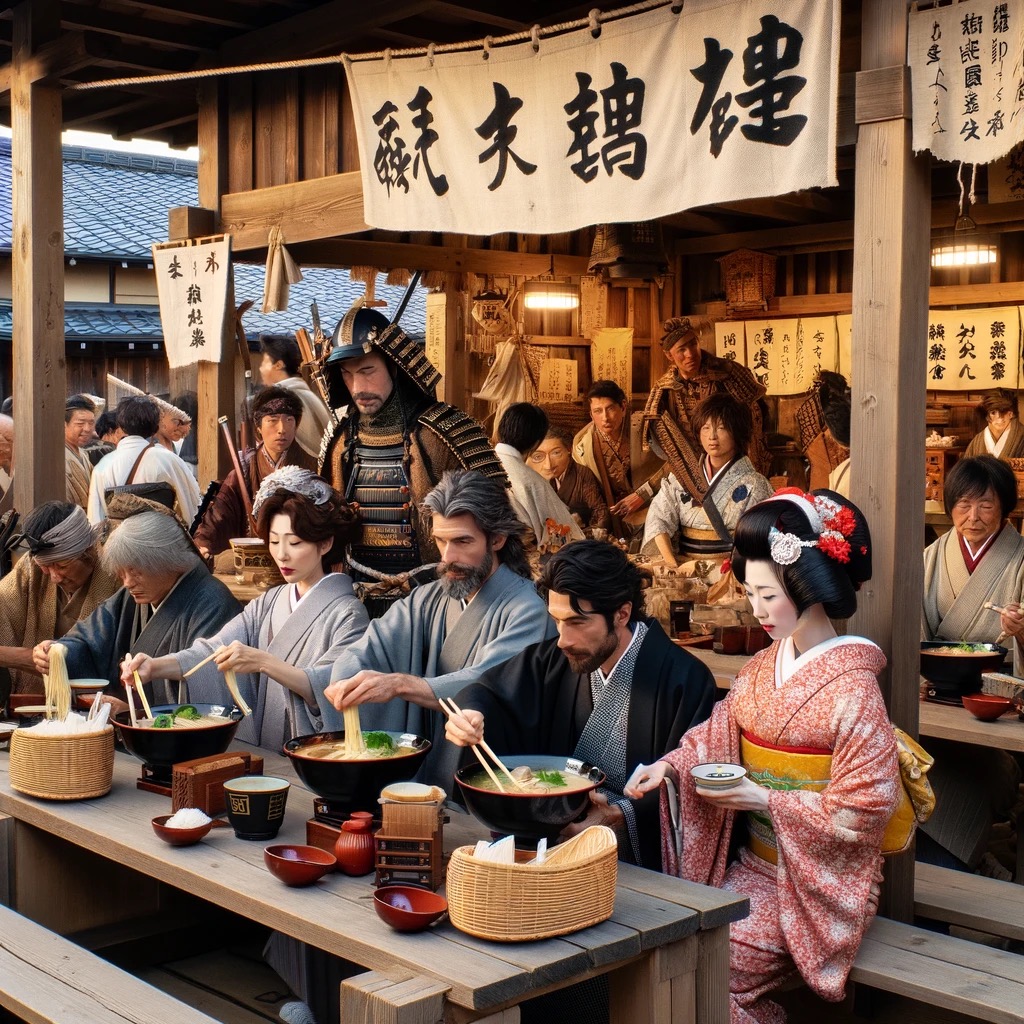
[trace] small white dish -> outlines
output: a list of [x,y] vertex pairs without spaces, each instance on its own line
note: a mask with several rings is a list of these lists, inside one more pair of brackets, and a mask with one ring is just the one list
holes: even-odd
[[104,679],[93,679],[84,678],[69,680],[69,684],[72,690],[79,694],[89,693],[101,691],[109,685],[108,680]]
[[739,765],[727,763],[708,763],[694,766],[690,772],[698,788],[721,790],[726,790],[737,786],[747,774],[746,769]]

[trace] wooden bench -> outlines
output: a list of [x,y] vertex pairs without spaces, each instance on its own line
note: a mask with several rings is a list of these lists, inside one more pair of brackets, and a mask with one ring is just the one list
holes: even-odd
[[915,914],[920,917],[969,928],[980,932],[1024,942],[1024,886],[1015,883],[917,862],[915,866]]
[[218,1024],[214,1019],[131,975],[7,907],[0,905],[0,1005],[30,1024],[166,1024]]
[[995,1024],[1020,1024],[1024,1007],[1024,957],[1011,953],[882,918],[876,918],[863,941],[850,977],[855,982]]

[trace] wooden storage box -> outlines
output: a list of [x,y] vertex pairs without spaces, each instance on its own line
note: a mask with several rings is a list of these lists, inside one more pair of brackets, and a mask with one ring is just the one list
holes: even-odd
[[204,757],[178,763],[173,766],[172,787],[172,811],[187,807],[198,808],[211,817],[225,812],[226,804],[223,786],[225,782],[245,775],[263,775],[263,757],[246,752],[228,752],[223,754]]

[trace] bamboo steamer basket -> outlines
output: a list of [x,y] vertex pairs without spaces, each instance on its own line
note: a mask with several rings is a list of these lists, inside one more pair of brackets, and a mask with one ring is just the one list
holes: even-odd
[[471,845],[454,850],[447,870],[447,896],[451,923],[458,929],[479,938],[497,941],[532,941],[570,933],[605,921],[613,914],[617,874],[617,844],[614,832],[605,826],[593,826],[549,853],[547,860],[541,865],[524,863],[502,864],[475,859]]
[[86,735],[50,736],[19,729],[11,736],[9,764],[11,788],[26,795],[49,800],[74,800],[103,796],[111,790],[114,758],[113,726],[107,725],[102,732]]

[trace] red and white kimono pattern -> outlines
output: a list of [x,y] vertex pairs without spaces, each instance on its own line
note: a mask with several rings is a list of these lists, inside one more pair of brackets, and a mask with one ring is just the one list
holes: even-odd
[[[840,1001],[863,934],[877,909],[882,859],[879,851],[885,827],[897,803],[900,783],[895,737],[875,678],[886,662],[879,647],[861,638],[840,637],[820,645],[796,662],[795,670],[780,688],[775,685],[778,642],[754,657],[739,674],[729,696],[716,706],[710,719],[686,733],[678,749],[665,756],[680,775],[680,859],[664,792],[662,802],[663,863],[666,871],[696,882],[725,888],[750,897],[750,916],[731,926],[730,981],[732,1022],[774,1024],[786,1018],[781,1006],[763,996],[799,973],[810,988],[827,1001]],[[741,848],[739,860],[728,865],[728,849],[736,812],[719,809],[697,795],[688,771],[696,764],[718,761],[740,763],[740,729],[782,746],[826,748],[833,752],[830,782],[821,792],[772,790],[768,807],[777,838],[779,857],[777,868]]]

